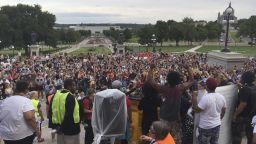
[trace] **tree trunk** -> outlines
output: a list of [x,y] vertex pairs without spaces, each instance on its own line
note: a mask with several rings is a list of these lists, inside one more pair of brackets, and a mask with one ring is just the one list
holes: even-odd
[[253,36],[251,36],[251,48],[253,45]]
[[25,56],[29,56],[30,51],[29,53],[29,47],[26,47],[25,50]]
[[179,45],[179,41],[177,39],[176,41],[176,47],[180,46]]

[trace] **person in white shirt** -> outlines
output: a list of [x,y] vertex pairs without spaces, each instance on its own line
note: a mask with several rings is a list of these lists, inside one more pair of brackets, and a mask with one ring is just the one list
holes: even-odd
[[35,133],[37,135],[39,134],[39,130],[37,129],[34,111],[34,108],[30,100],[26,97],[27,95],[28,90],[29,86],[29,83],[25,81],[19,81],[16,83],[16,87],[14,96],[9,97],[5,99],[0,108],[0,137],[4,140],[5,144],[32,144],[35,137]]
[[255,115],[252,120],[253,131],[253,135],[252,144],[256,144],[256,115]]
[[199,136],[198,138],[199,144],[218,144],[219,134],[221,122],[221,120],[224,116],[226,108],[226,101],[224,97],[220,94],[215,92],[216,86],[217,88],[217,83],[215,79],[213,78],[208,78],[206,82],[207,89],[208,93],[204,95],[197,105],[197,95],[193,95],[192,99],[193,103],[193,108],[196,112],[200,112],[199,125]]

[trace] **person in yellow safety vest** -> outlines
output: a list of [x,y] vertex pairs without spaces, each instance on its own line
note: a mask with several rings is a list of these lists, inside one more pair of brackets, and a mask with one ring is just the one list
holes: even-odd
[[38,138],[37,137],[38,142],[42,142],[45,140],[40,136],[42,135],[41,126],[41,122],[45,120],[44,119],[41,108],[41,105],[38,99],[39,98],[38,96],[38,92],[36,91],[32,91],[29,93],[32,104],[34,106],[35,112],[35,116],[38,129],[39,127],[40,132]]
[[58,90],[52,98],[50,105],[49,114],[49,119],[52,124],[56,125],[57,131],[57,144],[80,144],[80,140],[79,136],[80,130],[80,121],[79,110],[79,106],[78,102],[73,94],[74,92],[75,94],[76,87],[74,80],[70,79],[66,79],[64,82],[64,89],[62,90]]

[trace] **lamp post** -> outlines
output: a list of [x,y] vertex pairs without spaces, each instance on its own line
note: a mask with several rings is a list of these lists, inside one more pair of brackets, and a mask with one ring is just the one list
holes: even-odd
[[230,50],[227,46],[228,44],[228,40],[229,26],[230,15],[232,14],[233,10],[232,6],[231,8],[231,4],[230,2],[229,6],[225,11],[227,24],[226,28],[226,32],[225,43],[224,48],[220,51],[223,52],[230,52]]
[[153,52],[156,52],[155,47],[156,39],[155,34],[152,34],[152,39],[151,39],[153,43]]

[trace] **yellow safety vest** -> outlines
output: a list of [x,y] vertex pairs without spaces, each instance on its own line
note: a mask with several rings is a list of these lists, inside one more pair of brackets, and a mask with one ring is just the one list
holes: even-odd
[[38,108],[39,100],[33,99],[31,99],[33,105],[35,110],[35,117],[38,118],[39,116]]
[[[52,112],[52,122],[53,124],[57,124],[61,125],[64,119],[65,112],[65,108],[66,100],[67,97],[70,92],[64,93],[60,93],[62,92],[58,90],[54,96],[52,100],[52,108],[51,106]],[[73,118],[75,123],[79,123],[80,122],[79,109],[79,105],[76,99],[75,100],[75,105],[73,114]]]

